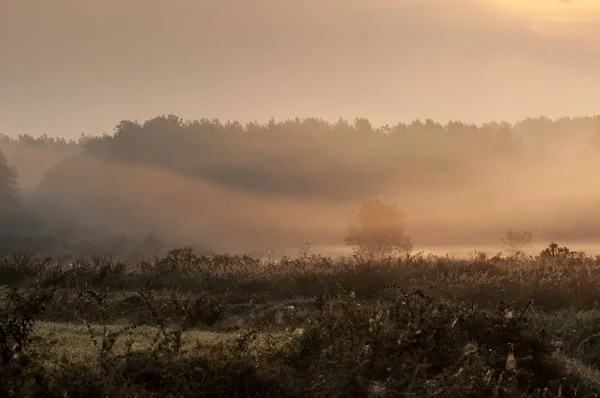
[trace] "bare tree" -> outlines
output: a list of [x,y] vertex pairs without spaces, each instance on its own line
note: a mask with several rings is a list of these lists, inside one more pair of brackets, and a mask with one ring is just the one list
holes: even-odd
[[527,230],[523,231],[516,231],[512,229],[509,229],[501,240],[508,248],[513,254],[518,252],[527,246],[532,243],[533,236],[531,232]]

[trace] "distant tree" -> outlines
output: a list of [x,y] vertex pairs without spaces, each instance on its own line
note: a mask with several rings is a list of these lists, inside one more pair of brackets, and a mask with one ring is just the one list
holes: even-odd
[[373,131],[373,126],[371,122],[366,118],[356,118],[354,122],[355,129],[360,132],[368,133],[372,133]]
[[18,201],[19,195],[19,187],[17,181],[18,175],[16,169],[8,164],[7,158],[0,149],[0,209],[5,208],[5,209],[15,205]]
[[600,151],[600,118],[597,118],[595,122],[595,130],[593,134],[591,136],[587,137],[587,143],[596,151]]
[[15,224],[21,214],[19,195],[19,187],[17,181],[17,170],[13,167],[9,166],[7,159],[0,149],[0,235],[14,232]]
[[516,231],[512,229],[509,229],[501,240],[508,248],[511,252],[515,253],[521,250],[527,246],[532,243],[533,236],[531,232],[527,230],[523,231]]
[[148,235],[144,240],[142,243],[143,249],[148,252],[158,252],[163,249],[165,248],[165,246],[159,239],[159,238],[153,235]]
[[385,203],[378,199],[370,200],[364,202],[359,210],[355,220],[349,225],[348,235],[345,240],[346,245],[353,247],[357,256],[370,260],[379,259],[383,257],[391,255],[396,252],[410,251],[413,248],[409,237],[405,236],[405,214],[394,204]]

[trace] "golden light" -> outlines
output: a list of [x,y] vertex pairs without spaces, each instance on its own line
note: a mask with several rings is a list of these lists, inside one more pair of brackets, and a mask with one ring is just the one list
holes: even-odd
[[600,11],[600,1],[596,0],[481,0],[479,1],[490,6],[505,14],[513,16],[526,18],[544,22],[568,23],[589,21],[598,18]]
[[564,38],[575,41],[581,46],[595,52],[600,48],[600,0],[477,0],[483,7],[490,8],[502,15],[519,20],[533,32],[548,38]]

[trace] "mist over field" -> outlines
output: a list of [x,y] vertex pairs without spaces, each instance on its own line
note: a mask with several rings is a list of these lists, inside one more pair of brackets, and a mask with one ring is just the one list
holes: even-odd
[[[545,118],[529,119],[515,125],[496,123],[476,125],[453,122],[444,125],[430,121],[374,127],[366,118],[332,123],[314,118],[246,124],[201,120],[184,120],[173,115],[159,116],[142,123],[122,121],[111,136],[85,136],[78,142],[23,136],[19,139],[3,138],[0,146],[9,164],[16,167],[23,205],[36,217],[36,234],[63,232],[77,240],[105,239],[120,236],[139,240],[151,236],[173,245],[196,244],[221,252],[265,252],[268,248],[280,253],[296,254],[305,241],[311,243],[313,252],[341,255],[349,223],[362,202],[376,197],[398,205],[406,215],[407,231],[417,251],[466,253],[475,250],[503,251],[500,239],[508,228],[529,229],[534,235],[535,249],[555,240],[595,251],[595,243],[600,237],[600,186],[596,183],[600,164],[597,123],[594,117],[553,120]],[[563,144],[568,135],[570,146]]]

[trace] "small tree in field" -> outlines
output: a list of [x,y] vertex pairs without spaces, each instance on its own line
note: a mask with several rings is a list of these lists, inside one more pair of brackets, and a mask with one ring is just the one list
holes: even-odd
[[502,241],[509,249],[513,253],[520,251],[531,243],[533,237],[531,232],[527,230],[523,231],[516,231],[510,228],[502,239]]
[[391,255],[396,252],[410,251],[413,248],[409,237],[404,236],[405,226],[405,214],[393,204],[387,204],[378,199],[364,201],[354,221],[349,228],[348,235],[345,240],[346,245],[353,247],[356,255],[370,260],[377,259]]

